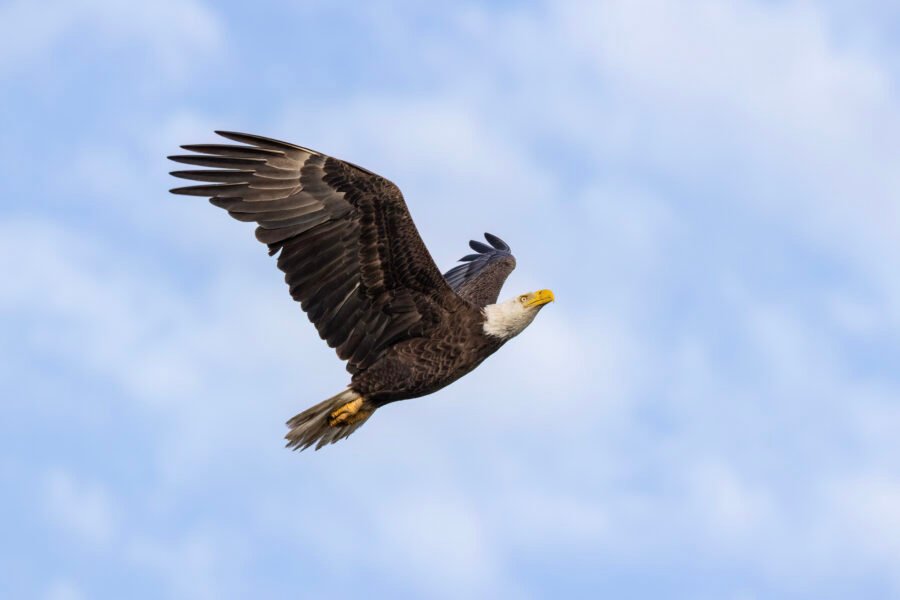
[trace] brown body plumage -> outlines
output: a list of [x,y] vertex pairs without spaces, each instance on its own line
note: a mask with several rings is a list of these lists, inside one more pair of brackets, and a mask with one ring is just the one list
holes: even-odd
[[299,302],[321,336],[346,362],[352,377],[348,390],[311,408],[289,421],[289,446],[302,448],[334,442],[352,433],[375,409],[387,403],[433,393],[471,371],[509,339],[486,332],[484,307],[496,302],[502,284],[516,265],[507,245],[491,234],[485,234],[491,246],[478,242],[469,243],[477,253],[463,258],[464,263],[442,276],[417,232],[399,189],[391,182],[361,167],[288,143],[248,134],[217,132],[243,145],[188,145],[183,148],[197,153],[170,157],[173,161],[211,169],[172,172],[174,176],[206,183],[174,189],[172,193],[206,197],[238,220],[256,222],[256,239],[268,245],[289,286],[292,297]]

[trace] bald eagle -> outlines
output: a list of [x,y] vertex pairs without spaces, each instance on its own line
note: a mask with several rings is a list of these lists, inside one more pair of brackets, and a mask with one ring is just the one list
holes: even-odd
[[318,448],[348,437],[380,407],[392,402],[424,396],[443,388],[468,373],[531,323],[542,307],[555,299],[550,289],[521,294],[504,302],[497,302],[500,289],[516,263],[507,243],[486,232],[486,242],[470,241],[473,253],[462,257],[461,264],[442,275],[418,233],[399,189],[390,181],[362,167],[293,144],[251,134],[217,131],[218,135],[239,144],[206,144],[181,146],[194,154],[170,156],[171,161],[210,169],[173,171],[172,176],[204,183],[170,190],[176,194],[206,197],[237,220],[257,223],[256,236],[275,256],[294,300],[298,301],[319,334],[346,364],[352,380],[345,390],[288,420],[287,447],[295,449]]

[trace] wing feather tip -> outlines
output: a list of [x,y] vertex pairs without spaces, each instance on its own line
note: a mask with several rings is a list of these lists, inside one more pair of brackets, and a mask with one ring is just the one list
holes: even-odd
[[214,184],[187,186],[170,189],[170,193],[182,195],[186,195],[206,197],[211,197],[217,195],[216,192],[232,190],[238,188],[245,187],[245,184],[225,183],[212,183]]
[[253,134],[223,130],[213,130],[216,134],[227,139],[241,143],[272,150],[276,149],[281,150],[298,151],[312,155],[322,156],[320,152],[309,148],[274,138]]
[[484,237],[495,249],[507,252],[511,250],[507,243],[497,236],[488,232],[484,232]]

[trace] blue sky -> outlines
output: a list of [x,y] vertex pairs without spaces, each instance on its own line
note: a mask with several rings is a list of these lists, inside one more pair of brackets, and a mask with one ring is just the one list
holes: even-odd
[[[663,1],[436,3],[46,1],[0,4],[0,178],[0,259],[7,283],[0,290],[0,510],[0,585],[5,597],[54,599],[307,597],[811,599],[900,597],[900,95],[900,9],[892,2]],[[294,141],[369,167],[398,183],[437,262],[447,269],[484,230],[503,236],[519,259],[505,295],[549,286],[559,298],[529,329],[471,375],[430,398],[388,406],[348,440],[318,453],[293,454],[282,449],[283,420],[344,388],[348,375],[290,299],[274,265],[251,231],[201,200],[170,196],[167,156],[180,144],[213,141],[212,129],[246,130]]]

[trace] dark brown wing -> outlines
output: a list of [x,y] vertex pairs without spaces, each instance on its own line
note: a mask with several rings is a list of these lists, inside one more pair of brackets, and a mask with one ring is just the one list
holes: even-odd
[[246,145],[187,145],[182,148],[199,154],[168,157],[173,161],[212,169],[173,172],[173,176],[207,183],[170,190],[177,194],[204,196],[238,220],[256,222],[256,239],[268,245],[270,254],[279,253],[276,265],[284,272],[292,297],[300,303],[324,340],[348,363],[347,368],[353,374],[368,367],[390,346],[402,340],[425,335],[440,322],[459,310],[472,310],[448,286],[415,228],[399,189],[390,181],[359,167],[289,143],[253,135],[219,131],[220,136]]
[[460,297],[478,307],[496,303],[501,289],[506,279],[517,265],[508,245],[499,238],[489,233],[484,233],[489,245],[473,240],[468,244],[477,253],[467,255],[460,259],[462,263],[444,274],[445,279]]

